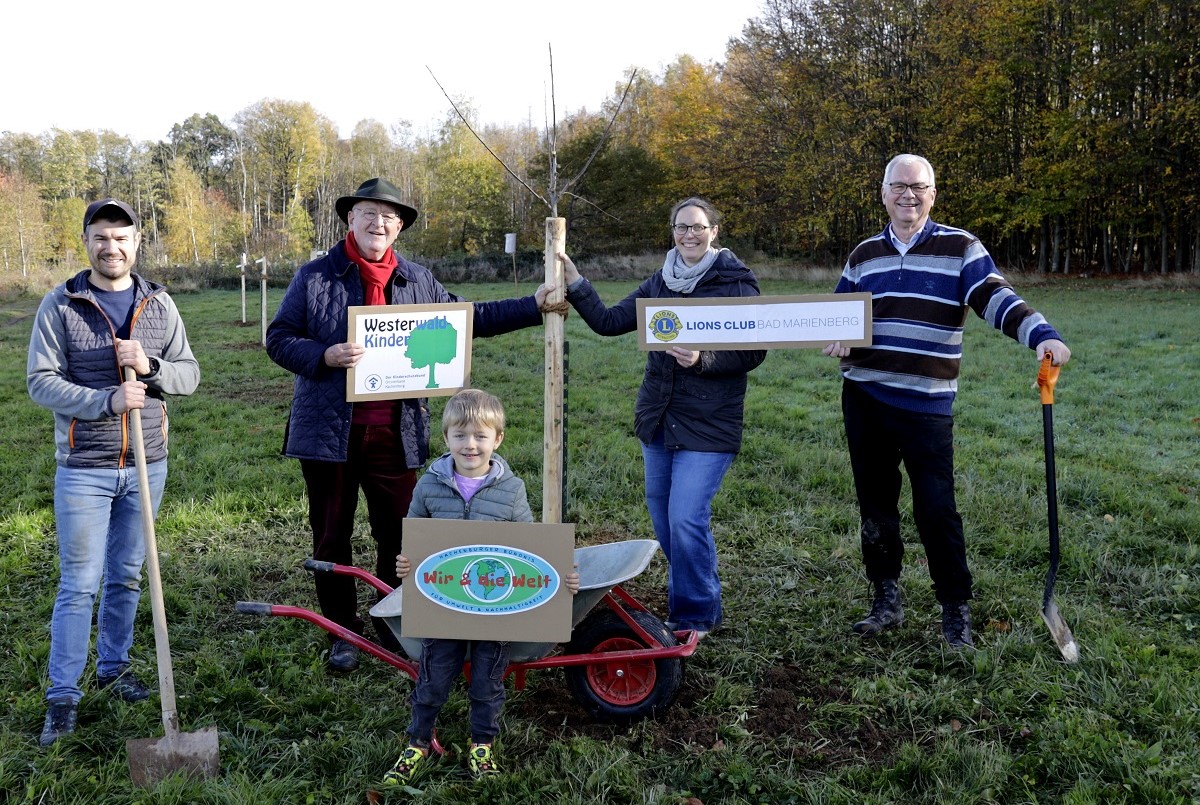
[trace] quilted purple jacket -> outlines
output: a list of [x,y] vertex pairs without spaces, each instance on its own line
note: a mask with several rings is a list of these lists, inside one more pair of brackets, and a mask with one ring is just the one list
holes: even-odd
[[[348,340],[348,306],[364,305],[364,292],[357,269],[347,256],[343,240],[333,247],[328,254],[301,267],[294,277],[267,332],[266,349],[273,362],[295,374],[293,399],[284,437],[283,454],[293,458],[326,461],[346,461],[353,405],[345,399],[346,371],[325,366],[323,356],[327,347]],[[385,292],[390,304],[421,304],[463,302],[463,298],[447,291],[428,269],[397,255],[398,265]],[[473,304],[473,334],[482,338],[541,324],[543,319],[533,296]],[[407,466],[415,470],[423,466],[429,455],[430,422],[427,398],[398,400],[397,415]]]

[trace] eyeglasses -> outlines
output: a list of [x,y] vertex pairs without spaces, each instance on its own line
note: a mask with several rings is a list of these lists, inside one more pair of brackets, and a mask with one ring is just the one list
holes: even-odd
[[894,182],[887,185],[890,192],[895,195],[902,195],[906,189],[911,190],[915,196],[922,197],[931,189],[931,185],[923,183],[913,184],[909,184],[898,182]]
[[364,217],[369,221],[374,221],[375,218],[380,218],[385,225],[393,224],[401,220],[399,216],[393,213],[370,209],[360,208],[353,208],[355,213]]
[[709,225],[695,224],[691,225],[675,224],[671,228],[676,235],[686,235],[689,231],[694,234],[699,235],[711,227]]

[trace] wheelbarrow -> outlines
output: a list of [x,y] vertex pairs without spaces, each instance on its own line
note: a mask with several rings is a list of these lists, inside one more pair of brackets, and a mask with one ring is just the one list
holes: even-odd
[[[619,585],[643,572],[659,548],[656,540],[629,540],[574,549],[574,561],[580,572],[580,588],[572,602],[572,635],[568,643],[510,643],[510,662],[505,675],[513,677],[514,690],[524,690],[527,671],[562,667],[572,696],[594,719],[624,725],[665,712],[676,699],[683,678],[683,660],[694,653],[700,637],[693,629],[674,632]],[[417,680],[421,640],[401,635],[401,594],[366,570],[357,567],[307,559],[303,565],[309,571],[352,576],[386,595],[369,612],[384,621],[399,642],[403,654],[396,653],[304,607],[241,601],[235,604],[236,611],[246,614],[297,618],[308,621]]]

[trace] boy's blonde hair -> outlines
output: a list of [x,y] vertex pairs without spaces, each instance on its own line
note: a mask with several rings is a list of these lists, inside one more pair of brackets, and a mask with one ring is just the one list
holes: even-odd
[[499,434],[504,432],[505,424],[505,414],[503,406],[497,397],[479,389],[464,389],[450,398],[445,407],[442,419],[443,435],[447,434],[451,428],[479,424],[492,428]]

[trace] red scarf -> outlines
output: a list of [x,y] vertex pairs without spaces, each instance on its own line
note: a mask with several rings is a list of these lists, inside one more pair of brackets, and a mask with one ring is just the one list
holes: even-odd
[[360,254],[355,241],[353,232],[348,232],[345,242],[347,255],[359,268],[360,278],[364,287],[364,299],[366,305],[383,305],[387,304],[384,289],[397,265],[396,253],[389,246],[380,262],[370,262]]

